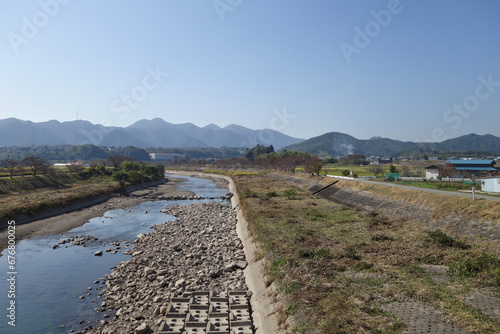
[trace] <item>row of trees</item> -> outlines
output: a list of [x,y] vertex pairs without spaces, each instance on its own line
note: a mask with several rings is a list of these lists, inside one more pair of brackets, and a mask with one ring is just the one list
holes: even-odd
[[294,151],[290,151],[274,152],[272,145],[268,147],[257,145],[257,146],[246,151],[245,157],[237,157],[229,159],[218,160],[213,162],[214,167],[226,169],[251,168],[269,169],[290,172],[295,172],[297,167],[302,166],[307,173],[319,175],[323,166],[317,156],[309,153]]
[[120,164],[120,166],[113,172],[112,177],[113,179],[123,185],[125,182],[129,182],[133,184],[141,183],[160,179],[164,177],[165,170],[164,169],[164,165],[156,164],[158,165],[151,165],[141,162],[125,161]]
[[[89,168],[84,168],[80,163],[68,164],[67,167],[70,172],[76,173],[85,178],[96,176],[110,176],[121,171],[124,172],[115,178],[117,181],[122,180],[134,183],[142,182],[162,178],[164,174],[164,165],[149,165],[145,163],[134,162],[132,157],[128,156],[109,156],[107,160],[103,159],[94,161]],[[55,173],[56,169],[44,158],[34,156],[30,156],[20,160],[7,158],[0,161],[0,166],[7,170],[11,178],[19,174],[24,175],[26,167],[35,177],[40,173],[44,175],[50,175]],[[112,167],[114,170],[109,170],[105,167]]]
[[20,160],[7,158],[0,161],[0,166],[8,170],[10,178],[19,173],[24,174],[24,168],[27,167],[35,177],[37,174],[37,172],[41,172],[43,174],[47,174],[51,171],[51,167],[49,163],[44,159],[39,157],[30,156]]
[[150,157],[147,151],[144,149],[131,146],[121,147],[115,147],[111,149],[90,144],[82,145],[57,145],[53,146],[49,145],[22,147],[0,147],[0,159],[7,159],[22,160],[27,157],[40,157],[50,161],[61,161],[94,160],[102,159],[106,160],[110,155],[119,156],[131,156],[137,161],[151,161]]

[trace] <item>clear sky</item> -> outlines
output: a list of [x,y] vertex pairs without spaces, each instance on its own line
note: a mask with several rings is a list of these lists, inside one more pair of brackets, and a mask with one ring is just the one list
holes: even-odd
[[106,125],[127,126],[140,119],[162,118],[171,123],[193,123],[201,127],[211,123],[223,126],[233,123],[256,129],[271,128],[296,137],[308,138],[334,131],[347,133],[361,139],[377,136],[416,141],[439,141],[470,133],[500,135],[500,1],[422,0],[381,1],[323,0],[210,0],[206,1],[166,0],[161,1],[95,0],[5,0],[0,2],[0,119],[11,117],[37,122],[52,120],[67,121],[81,119]]

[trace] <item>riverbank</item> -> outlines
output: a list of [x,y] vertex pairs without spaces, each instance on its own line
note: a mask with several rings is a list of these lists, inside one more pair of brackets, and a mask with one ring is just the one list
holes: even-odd
[[[76,203],[71,207],[71,212],[57,214],[60,209],[55,209],[50,212],[46,212],[47,218],[36,220],[21,224],[16,220],[16,242],[23,239],[57,234],[65,232],[82,225],[92,218],[101,216],[107,211],[115,209],[132,207],[152,199],[142,197],[147,195],[164,196],[191,196],[195,194],[190,191],[179,191],[178,186],[183,182],[182,178],[168,177],[166,183],[156,185],[152,187],[144,188],[144,185],[136,185],[129,188],[127,195],[113,194],[105,195],[101,198],[93,199],[97,202],[90,206],[88,201]],[[5,229],[0,232],[0,252],[7,247],[7,230]]]
[[172,207],[164,212],[178,217],[177,221],[156,225],[155,231],[138,237],[130,260],[121,263],[108,278],[105,299],[103,307],[115,309],[117,317],[112,320],[103,321],[100,328],[93,328],[90,333],[142,332],[158,330],[164,326],[171,298],[201,291],[209,292],[216,296],[228,296],[228,290],[246,294],[250,302],[254,333],[281,333],[276,316],[279,305],[273,298],[276,292],[274,284],[267,287],[264,272],[265,260],[258,256],[258,246],[250,235],[245,217],[239,207],[239,199],[234,182],[230,177],[219,175],[209,175],[197,172],[168,172],[172,174],[210,179],[220,187],[227,187],[234,195],[231,199],[233,210],[215,203],[192,204]]

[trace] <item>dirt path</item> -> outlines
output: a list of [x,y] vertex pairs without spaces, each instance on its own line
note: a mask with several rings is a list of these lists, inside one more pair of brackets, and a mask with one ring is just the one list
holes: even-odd
[[[105,212],[115,209],[132,207],[151,199],[145,199],[140,196],[152,194],[159,196],[161,195],[168,196],[189,196],[195,193],[188,191],[178,191],[177,186],[184,181],[181,178],[169,177],[167,183],[152,187],[132,192],[127,196],[117,195],[102,203],[78,210],[44,219],[34,221],[16,226],[15,236],[17,241],[28,238],[44,236],[62,233],[80,226],[84,224],[92,218],[102,216]],[[7,246],[7,230],[0,231],[0,252]]]

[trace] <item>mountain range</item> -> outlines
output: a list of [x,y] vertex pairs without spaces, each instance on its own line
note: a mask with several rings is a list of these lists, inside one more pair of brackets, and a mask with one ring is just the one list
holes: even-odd
[[232,124],[222,128],[212,123],[203,127],[199,127],[191,123],[173,124],[158,118],[150,120],[140,120],[127,127],[109,127],[81,120],[64,122],[54,120],[36,123],[29,121],[25,121],[14,118],[0,120],[0,146],[60,145],[80,145],[89,143],[98,146],[133,146],[142,148],[153,147],[173,148],[206,147],[236,147],[251,148],[258,144],[267,146],[272,144],[277,149],[303,141],[304,139],[295,138],[270,129],[252,130],[238,125]]
[[419,143],[407,141],[407,142],[386,138],[376,137],[366,140],[357,139],[347,134],[336,132],[330,132],[301,142],[284,147],[283,149],[301,151],[323,155],[342,156],[352,154],[361,154],[367,156],[382,156],[395,157],[405,155],[407,156],[422,153],[455,152],[459,152],[467,151],[493,154],[500,154],[500,138],[492,135],[484,135],[470,134],[436,143]]
[[332,156],[355,154],[386,156],[412,155],[420,153],[464,151],[486,152],[492,154],[500,154],[500,138],[492,135],[483,135],[471,134],[436,143],[420,143],[377,137],[364,140],[339,132],[331,132],[306,140],[292,137],[270,129],[254,130],[238,125],[232,124],[222,128],[214,124],[199,127],[191,123],[173,124],[158,118],[150,120],[140,120],[127,127],[109,127],[81,120],[64,122],[54,120],[36,123],[12,118],[0,120],[0,146],[61,145],[80,145],[89,143],[99,146],[134,146],[140,148],[177,148],[230,147],[251,148],[258,144],[267,146],[272,144],[276,150],[282,149],[293,150]]

